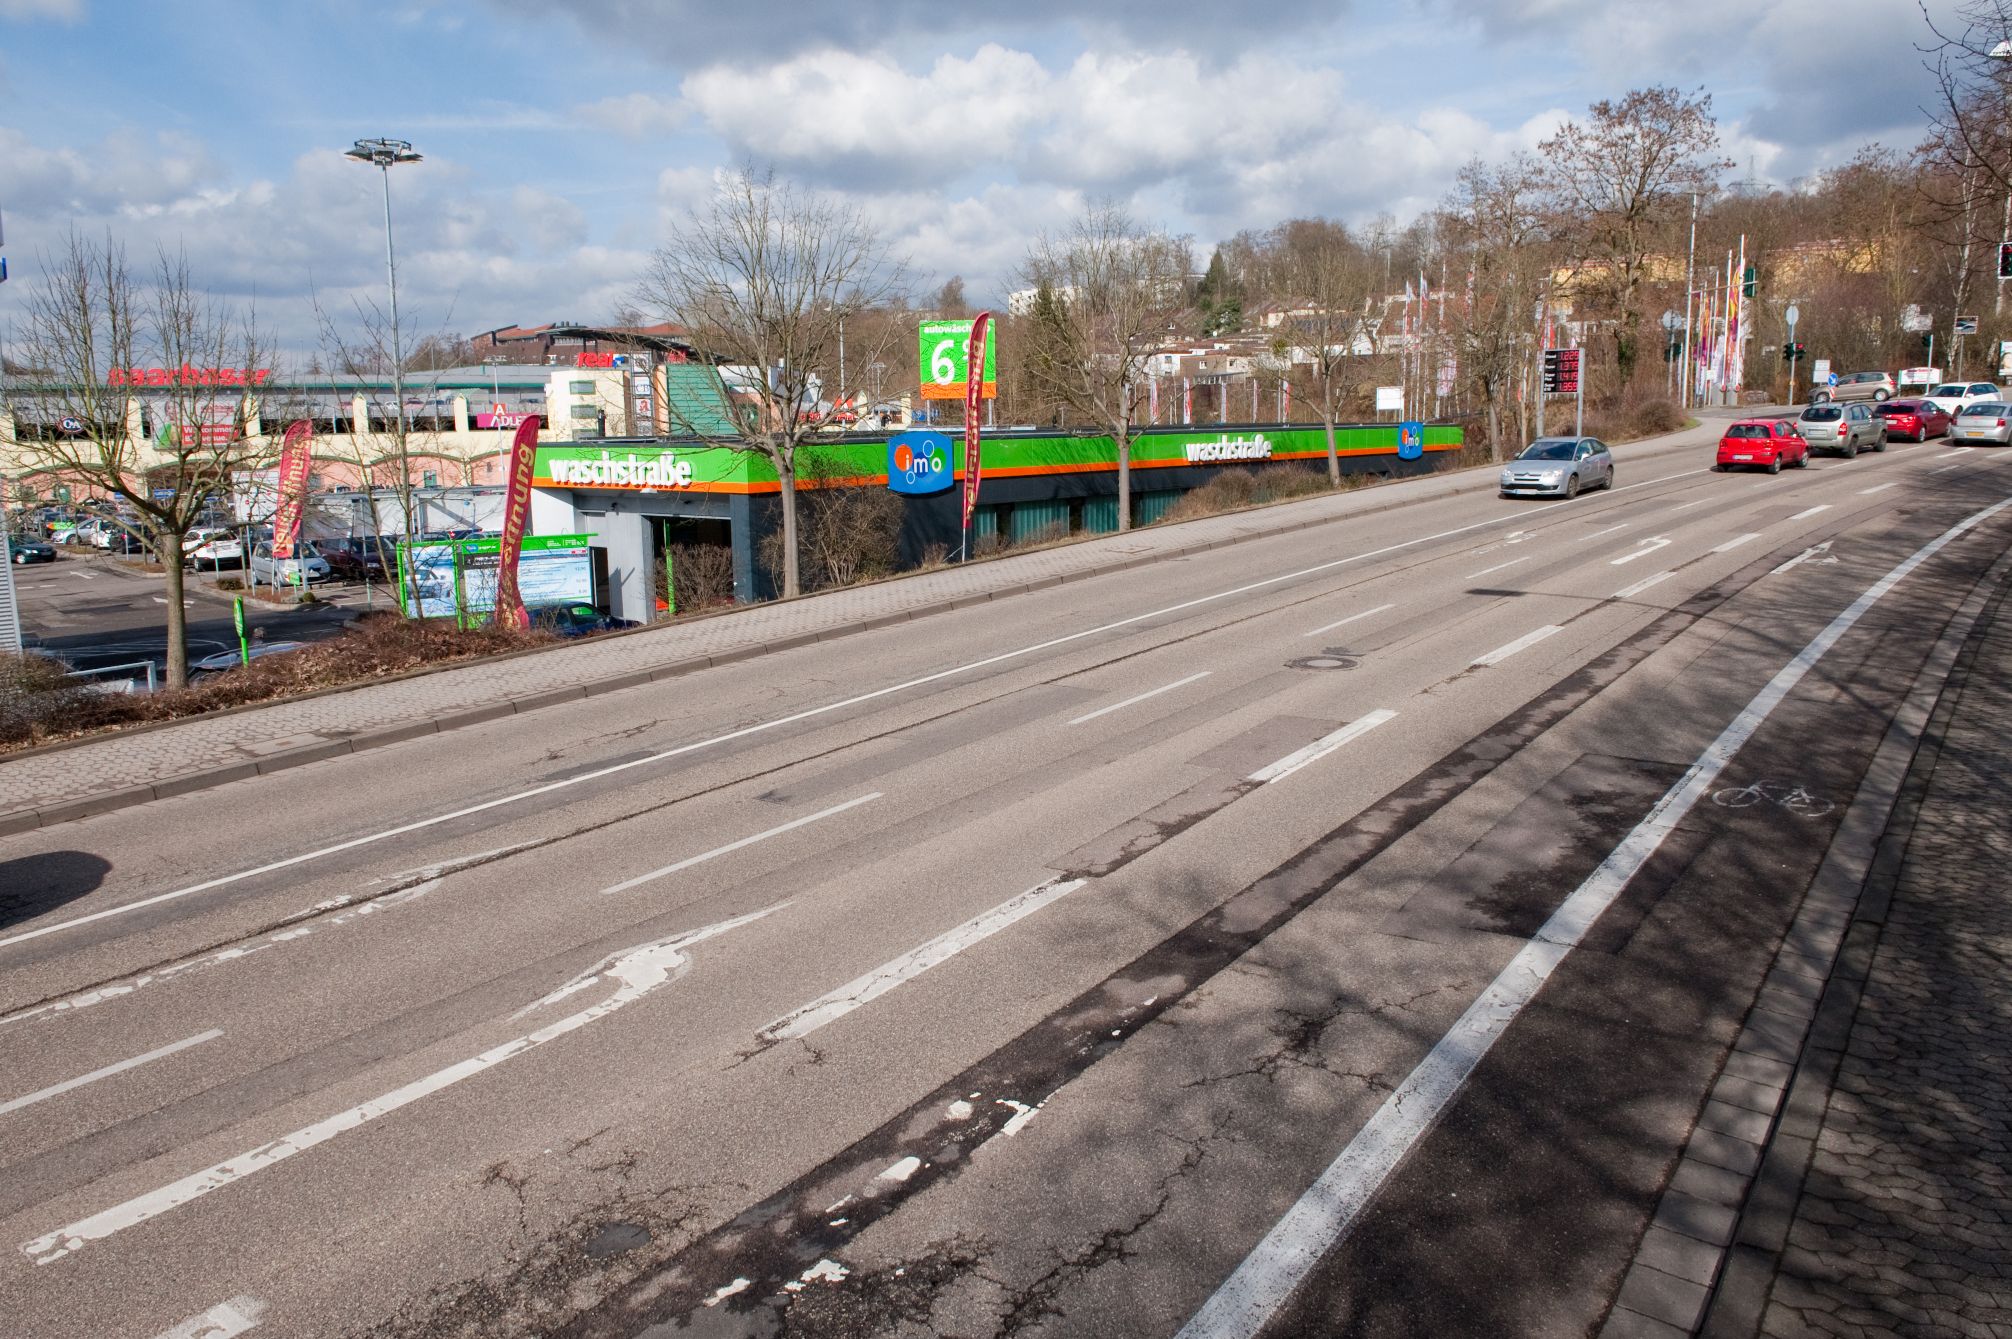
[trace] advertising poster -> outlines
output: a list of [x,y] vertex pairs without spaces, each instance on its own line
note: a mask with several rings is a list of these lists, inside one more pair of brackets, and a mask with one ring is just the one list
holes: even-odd
[[272,555],[280,560],[292,559],[299,536],[311,463],[312,427],[306,420],[298,420],[288,426],[284,434],[278,470],[277,493]]
[[[501,552],[500,537],[486,537],[400,547],[402,591],[408,614],[418,617],[459,617],[469,621],[488,615],[495,607]],[[589,535],[526,536],[519,549],[518,584],[526,608],[593,602],[594,595]]]

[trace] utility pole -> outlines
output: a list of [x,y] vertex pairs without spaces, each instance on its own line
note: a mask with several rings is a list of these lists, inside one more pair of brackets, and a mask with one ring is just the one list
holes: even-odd
[[1682,356],[1683,368],[1681,379],[1681,401],[1687,409],[1690,405],[1692,380],[1691,363],[1691,346],[1696,234],[1699,196],[1693,192],[1691,211],[1689,248],[1686,273],[1686,299]]

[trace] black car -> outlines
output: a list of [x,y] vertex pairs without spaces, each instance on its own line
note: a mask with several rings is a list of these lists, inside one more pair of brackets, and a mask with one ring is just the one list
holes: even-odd
[[39,540],[10,538],[9,547],[12,562],[18,565],[37,563],[54,563],[58,556],[54,545]]
[[591,605],[575,604],[537,607],[530,611],[533,628],[563,637],[577,637],[607,631],[642,626],[638,621],[618,618],[602,613]]
[[352,581],[385,581],[387,570],[383,549],[372,537],[352,537],[321,544],[321,551],[335,578]]

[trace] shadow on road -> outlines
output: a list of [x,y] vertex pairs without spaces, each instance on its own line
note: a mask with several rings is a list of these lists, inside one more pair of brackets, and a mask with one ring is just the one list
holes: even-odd
[[0,930],[26,921],[62,906],[99,888],[112,867],[110,862],[92,852],[60,850],[0,862]]

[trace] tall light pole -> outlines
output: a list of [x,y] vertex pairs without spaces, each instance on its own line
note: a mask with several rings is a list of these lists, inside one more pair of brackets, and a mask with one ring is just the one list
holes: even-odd
[[[396,283],[396,270],[389,188],[389,169],[392,165],[423,161],[410,142],[384,138],[358,139],[345,156],[380,168],[382,172],[391,334],[392,373],[394,381],[396,436],[400,457],[400,468],[406,475],[402,491],[409,494],[410,485],[402,362]],[[405,507],[404,528],[409,543],[415,530],[409,507]]]

